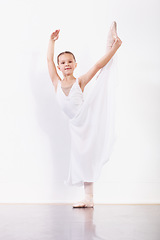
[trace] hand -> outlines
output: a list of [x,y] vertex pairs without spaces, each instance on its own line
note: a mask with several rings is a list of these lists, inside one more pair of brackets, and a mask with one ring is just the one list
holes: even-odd
[[57,30],[53,32],[50,37],[51,40],[55,41],[59,38],[59,34],[60,30]]
[[115,40],[112,47],[116,47],[117,49],[121,46],[122,42],[120,38],[117,36],[115,39]]

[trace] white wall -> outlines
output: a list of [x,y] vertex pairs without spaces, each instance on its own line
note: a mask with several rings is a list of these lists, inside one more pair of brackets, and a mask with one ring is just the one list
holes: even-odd
[[39,0],[16,0],[0,1],[0,33],[1,37],[0,52],[0,121],[0,203],[29,202],[73,202],[79,200],[83,195],[83,188],[67,187],[62,183],[67,175],[70,141],[67,121],[55,102],[54,90],[48,72],[46,58],[49,36],[56,29],[61,28],[60,37],[56,44],[55,55],[64,50],[69,50],[75,53],[79,65],[74,75],[79,76],[88,70],[104,53],[107,34],[109,27],[114,19],[118,24],[118,32],[123,44],[118,51],[118,77],[116,122],[117,130],[117,141],[110,161],[104,167],[100,178],[95,184],[95,203],[160,203],[160,124],[160,84],[159,55],[160,29],[159,0],[140,1],[114,0],[103,1],[83,0],[78,2],[74,0],[63,1]]

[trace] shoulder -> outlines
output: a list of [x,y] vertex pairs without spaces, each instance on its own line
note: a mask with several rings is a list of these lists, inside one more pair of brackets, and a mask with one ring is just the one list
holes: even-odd
[[82,87],[85,87],[88,83],[96,74],[100,69],[98,65],[99,64],[96,64],[92,66],[88,72],[83,75],[79,77],[80,81]]
[[80,87],[82,91],[83,92],[86,85],[85,81],[85,77],[81,76],[79,77],[78,78],[78,82]]
[[61,78],[56,78],[53,82],[52,80],[55,90],[55,92],[57,92],[58,84],[61,84],[61,80],[62,82]]
[[84,80],[83,76],[79,76],[81,77],[78,77],[78,82],[80,86],[83,85],[84,81]]

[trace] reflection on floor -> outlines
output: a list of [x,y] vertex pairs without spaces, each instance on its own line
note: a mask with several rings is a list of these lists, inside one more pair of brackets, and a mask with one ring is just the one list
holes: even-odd
[[94,209],[92,208],[73,209],[72,205],[32,204],[0,204],[0,239],[3,240],[160,240],[160,205],[95,205]]

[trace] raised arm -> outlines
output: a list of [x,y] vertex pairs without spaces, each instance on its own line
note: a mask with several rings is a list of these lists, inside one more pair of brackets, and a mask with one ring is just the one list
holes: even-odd
[[113,45],[110,50],[108,50],[106,54],[100,59],[97,62],[87,73],[83,75],[79,78],[82,90],[83,88],[84,90],[84,88],[89,81],[94,77],[97,72],[107,64],[114,55],[120,46],[121,46],[122,42],[118,36],[115,40],[114,44]]
[[49,41],[48,49],[47,54],[47,59],[49,74],[53,84],[55,87],[56,89],[57,85],[58,79],[60,79],[59,75],[58,75],[54,61],[54,53],[55,41],[58,39],[59,35],[59,31],[61,30],[57,30],[51,34]]

